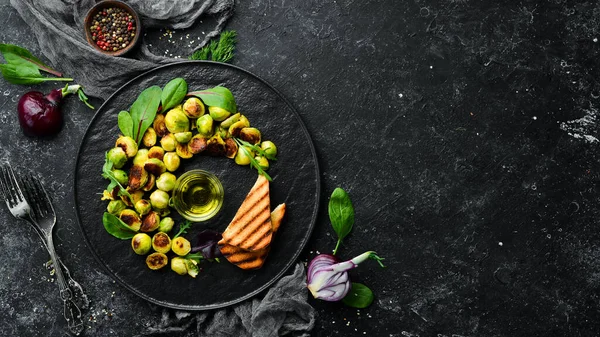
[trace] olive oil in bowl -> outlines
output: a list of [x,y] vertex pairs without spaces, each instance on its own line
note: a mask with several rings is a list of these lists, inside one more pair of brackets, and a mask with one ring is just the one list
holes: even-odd
[[208,220],[218,213],[222,206],[223,202],[224,193],[222,185],[216,176],[209,172],[202,170],[191,170],[181,175],[178,179],[175,186],[173,194],[173,206],[185,219],[196,222]]

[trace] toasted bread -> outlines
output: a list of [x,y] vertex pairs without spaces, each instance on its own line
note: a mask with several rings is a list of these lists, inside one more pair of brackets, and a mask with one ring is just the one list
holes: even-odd
[[272,229],[270,213],[270,206],[269,183],[265,176],[259,175],[257,180],[233,218],[231,222],[223,233],[223,241],[228,244],[250,251],[256,251],[267,247],[270,243],[272,235]]
[[[221,240],[219,243],[219,248],[224,257],[231,263],[237,265],[239,268],[247,270],[257,269],[262,267],[270,250],[270,246],[253,252],[248,251],[243,249],[226,243]],[[273,235],[279,229],[285,212],[286,206],[285,204],[280,204],[271,213],[271,220]]]

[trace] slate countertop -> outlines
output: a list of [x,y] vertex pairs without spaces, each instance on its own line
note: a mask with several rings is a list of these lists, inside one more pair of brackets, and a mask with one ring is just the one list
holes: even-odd
[[[598,229],[598,129],[600,86],[598,82],[599,4],[592,1],[502,1],[482,4],[465,1],[277,1],[255,0],[237,2],[235,15],[226,28],[238,31],[239,43],[233,64],[253,72],[272,84],[297,108],[314,141],[321,169],[322,193],[318,222],[301,260],[332,250],[336,241],[327,216],[327,199],[336,186],[349,192],[356,210],[356,225],[339,252],[348,258],[373,249],[386,259],[386,270],[368,261],[352,273],[354,280],[368,285],[377,295],[373,306],[358,311],[339,304],[311,301],[319,313],[313,336],[591,336],[600,332],[600,314],[597,291],[600,286],[600,236]],[[74,99],[65,102],[66,124],[59,136],[47,142],[24,137],[18,128],[15,106],[19,96],[32,88],[0,82],[0,157],[43,174],[60,214],[56,235],[57,251],[93,302],[86,319],[86,336],[131,336],[161,317],[158,311],[114,282],[93,259],[78,228],[70,187],[76,151],[92,114]],[[2,206],[0,252],[0,335],[31,336],[42,330],[49,336],[65,336],[65,327],[55,282],[43,265],[49,259],[33,231],[26,223],[16,222]],[[41,56],[32,32],[7,2],[0,3],[0,42],[18,44]],[[156,52],[184,56],[186,34],[201,36],[200,28],[186,32],[149,32]],[[53,86],[45,84],[33,88],[46,92]]]

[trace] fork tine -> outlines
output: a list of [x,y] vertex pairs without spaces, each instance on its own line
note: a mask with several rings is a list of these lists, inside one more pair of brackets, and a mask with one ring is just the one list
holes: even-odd
[[40,216],[44,216],[51,211],[49,208],[49,200],[42,185],[37,177],[30,173],[25,175],[27,189],[29,190],[33,200],[32,201],[33,205]]
[[8,164],[3,167],[3,173],[4,181],[6,185],[6,190],[8,198],[7,199],[12,203],[10,204],[15,204],[25,200],[22,192],[18,184],[17,179],[11,166]]
[[0,192],[8,204],[8,202],[9,194],[6,186],[5,169],[6,164],[2,164],[0,167]]

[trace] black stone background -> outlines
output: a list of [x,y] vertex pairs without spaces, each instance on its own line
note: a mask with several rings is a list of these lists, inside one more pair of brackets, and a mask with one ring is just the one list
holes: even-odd
[[[301,259],[305,261],[319,252],[331,252],[336,242],[327,217],[327,198],[336,186],[350,193],[356,209],[356,226],[339,252],[341,257],[349,258],[370,249],[386,257],[386,270],[369,261],[351,273],[355,280],[366,284],[377,294],[373,306],[359,311],[336,303],[311,301],[319,313],[314,336],[596,336],[600,331],[598,297],[600,274],[598,170],[598,61],[600,4],[594,1],[520,1],[338,0],[334,1],[240,0],[228,28],[238,30],[239,42],[234,64],[258,74],[279,90],[296,106],[315,142],[322,174],[322,201],[316,229]],[[18,128],[15,108],[19,95],[32,88],[0,82],[0,157],[43,174],[60,215],[56,234],[57,250],[90,297],[86,334],[92,336],[131,336],[161,317],[157,310],[113,282],[92,257],[77,226],[70,185],[76,149],[93,114],[72,97],[65,103],[66,126],[58,137],[44,141],[24,137]],[[66,335],[56,284],[42,265],[49,259],[28,224],[14,221],[5,208],[0,214],[0,334],[4,336]],[[19,44],[41,55],[30,30],[5,0],[0,5],[0,41]],[[200,26],[185,32],[176,32],[168,40],[163,31],[147,34],[156,52],[187,56],[186,34],[201,36]],[[47,92],[53,84],[31,87]]]

